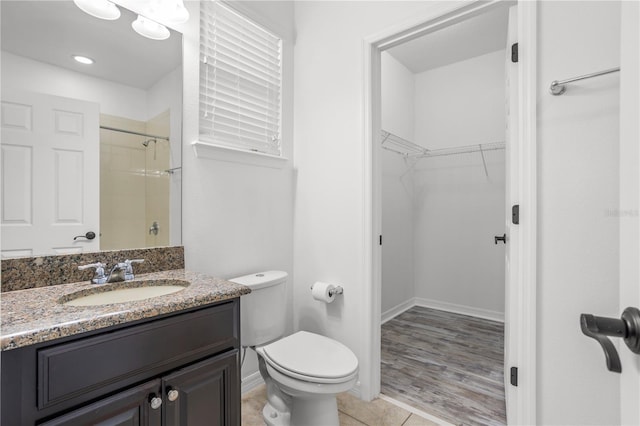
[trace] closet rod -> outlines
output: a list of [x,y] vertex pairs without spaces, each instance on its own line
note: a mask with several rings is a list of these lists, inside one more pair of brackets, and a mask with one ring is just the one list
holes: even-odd
[[562,95],[566,90],[566,84],[582,80],[600,76],[620,71],[620,67],[616,67],[602,71],[591,73],[576,77],[563,80],[556,80],[552,82],[549,89],[551,94],[555,96]]
[[162,139],[167,141],[171,140],[168,137],[160,136],[149,134],[138,132],[127,130],[112,127],[104,126],[100,126],[101,129],[107,130],[124,133],[141,136],[158,139]]
[[423,158],[455,155],[468,153],[481,152],[484,159],[484,152],[505,149],[505,142],[494,142],[496,143],[491,143],[471,145],[452,148],[434,149],[427,152],[419,156],[419,158]]

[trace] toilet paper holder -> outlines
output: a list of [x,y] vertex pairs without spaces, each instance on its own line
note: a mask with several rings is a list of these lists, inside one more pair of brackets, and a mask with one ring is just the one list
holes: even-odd
[[[344,294],[343,293],[344,291],[342,286],[335,286],[334,288],[329,290],[329,296],[338,295]],[[315,283],[310,286],[310,288],[312,291],[315,284]]]

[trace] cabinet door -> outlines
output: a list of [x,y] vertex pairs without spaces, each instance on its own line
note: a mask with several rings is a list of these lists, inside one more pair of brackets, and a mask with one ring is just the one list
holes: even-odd
[[238,351],[234,350],[223,355],[211,358],[180,370],[168,376],[163,379],[163,395],[166,426],[234,426],[240,424],[240,381],[238,363]]
[[85,426],[89,425],[98,426],[161,426],[161,407],[151,408],[151,398],[155,396],[160,397],[160,380],[158,379],[119,393],[41,424],[41,426]]

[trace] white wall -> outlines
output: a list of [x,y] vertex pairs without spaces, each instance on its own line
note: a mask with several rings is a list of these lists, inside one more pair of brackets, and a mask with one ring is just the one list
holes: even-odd
[[505,51],[501,50],[416,74],[415,119],[414,132],[416,142],[430,149],[444,148],[480,143],[504,141],[505,135]]
[[[383,232],[382,265],[382,282],[381,309],[384,317],[384,313],[411,300],[414,296],[413,203],[413,177],[408,164],[403,156],[387,150],[382,150],[382,228]],[[413,140],[414,115],[414,99],[415,89],[413,73],[389,54],[382,52],[382,129],[408,140]]]
[[[505,150],[484,152],[489,177],[486,176],[481,154],[473,153],[421,159],[415,167],[415,296],[434,306],[449,307],[467,313],[502,319],[504,311],[505,253],[503,244],[495,245],[492,237],[504,234],[505,188]],[[505,72],[506,50],[501,50],[416,74],[415,127],[416,142],[431,149],[505,141]]]
[[[370,386],[370,363],[369,350],[366,346],[367,330],[372,326],[366,314],[368,295],[372,292],[371,283],[364,280],[364,192],[363,89],[363,38],[409,18],[436,3],[406,2],[329,2],[312,1],[295,3],[296,34],[295,61],[295,162],[297,177],[295,192],[294,251],[295,278],[294,299],[296,328],[321,333],[341,341],[353,350],[361,363],[360,380],[365,390]],[[344,294],[330,305],[313,301],[308,286],[317,280],[340,283],[344,288]]]
[[[597,344],[581,335],[578,323],[580,311],[617,316],[617,219],[605,216],[606,209],[617,206],[617,91],[608,78],[583,82],[562,97],[554,98],[547,93],[550,81],[618,65],[619,8],[615,2],[540,2],[538,21],[539,174],[538,357],[538,423],[543,424],[616,424],[619,418],[617,412],[617,378],[604,370],[603,354]],[[363,280],[364,242],[363,128],[362,39],[410,18],[426,7],[423,3],[379,2],[300,2],[295,8],[297,35],[295,66],[295,123],[297,180],[295,214],[295,327],[326,333],[351,347],[362,362],[368,359],[364,346],[366,330],[371,326],[364,312],[371,286]],[[333,280],[345,285],[345,295],[329,307],[310,300],[308,285],[318,279]],[[369,386],[367,364],[359,377]]]
[[[225,278],[229,278],[263,270],[274,269],[286,271],[290,274],[289,297],[285,302],[291,327],[291,287],[293,283],[293,226],[292,211],[294,174],[291,159],[283,169],[273,169],[235,162],[196,158],[190,144],[198,139],[199,97],[199,1],[185,2],[191,14],[189,22],[179,28],[184,34],[184,42],[183,203],[183,240],[185,247],[186,268]],[[233,4],[252,18],[276,32],[284,38],[283,103],[283,141],[284,156],[293,159],[292,127],[293,123],[293,2],[245,2]],[[257,366],[254,354],[249,350],[242,373],[243,379],[256,372]]]
[[147,113],[147,106],[146,91],[128,86],[93,77],[3,51],[2,56],[2,90],[14,89],[19,90],[24,90],[99,103],[101,113],[119,116],[145,122],[149,117]]
[[620,66],[620,2],[539,2],[538,32],[538,311],[538,423],[547,425],[560,424],[619,424],[619,375],[606,371],[603,351],[598,344],[581,333],[579,323],[580,313],[592,313],[602,316],[619,317],[618,300],[619,219],[615,213],[618,206],[619,75],[615,74],[571,84],[563,96],[553,97],[547,91],[551,81]]

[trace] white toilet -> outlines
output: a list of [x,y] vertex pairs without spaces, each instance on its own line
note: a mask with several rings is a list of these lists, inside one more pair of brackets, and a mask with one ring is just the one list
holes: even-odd
[[287,294],[286,289],[287,273],[280,271],[265,271],[228,280],[250,287],[253,293],[241,297],[241,336],[242,346],[254,348],[258,356],[260,372],[267,386],[267,403],[262,411],[265,423],[270,426],[293,425],[326,426],[339,425],[336,394],[349,390],[356,383],[358,371],[358,360],[351,350],[343,344],[327,337],[302,330],[284,338]]

